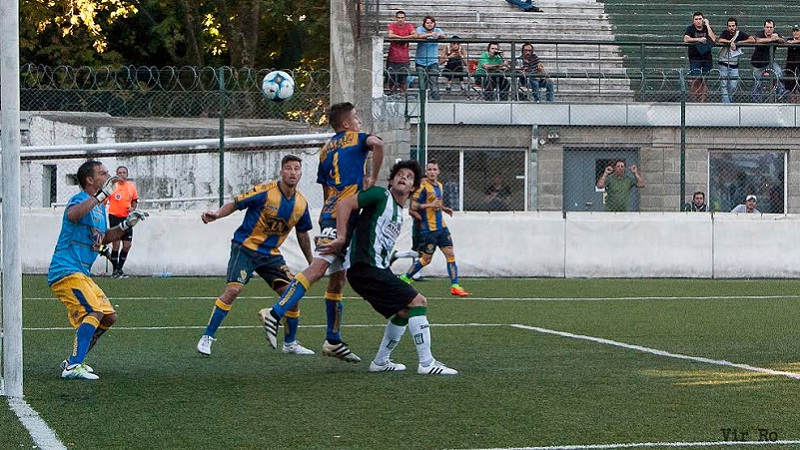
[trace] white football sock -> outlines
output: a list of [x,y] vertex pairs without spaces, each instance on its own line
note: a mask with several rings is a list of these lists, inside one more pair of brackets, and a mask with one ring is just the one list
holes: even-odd
[[431,336],[427,316],[411,316],[408,323],[409,331],[414,340],[420,364],[424,366],[429,366],[434,359],[431,352],[430,340]]
[[401,252],[397,252],[395,255],[396,258],[415,258],[420,254],[417,252],[412,250],[408,250],[408,251]]
[[407,328],[406,326],[400,326],[392,323],[390,319],[387,323],[382,341],[374,360],[375,364],[383,365],[389,361],[391,353],[400,341]]

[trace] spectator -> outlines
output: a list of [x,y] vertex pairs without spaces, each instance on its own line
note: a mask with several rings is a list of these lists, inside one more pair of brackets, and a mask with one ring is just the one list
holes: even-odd
[[740,204],[731,210],[731,213],[750,213],[761,214],[756,208],[757,197],[751,194],[746,196],[746,200],[744,204]]
[[532,0],[505,0],[510,4],[519,8],[525,12],[542,12],[542,10],[534,5]]
[[[407,89],[407,80],[410,60],[409,53],[409,42],[390,41],[387,59],[387,68],[390,94],[401,92],[405,93]],[[416,38],[417,34],[413,25],[405,22],[406,16],[405,11],[397,11],[395,15],[396,22],[388,25],[388,37],[390,40]]]
[[705,195],[703,191],[698,191],[693,194],[693,198],[692,202],[685,203],[681,209],[681,211],[688,212],[707,212],[708,208],[705,199]]
[[705,76],[712,68],[712,57],[711,50],[716,40],[716,36],[713,31],[708,20],[704,18],[703,14],[698,11],[693,14],[693,23],[686,28],[683,38],[683,42],[691,44],[688,48],[688,54],[690,74],[693,78],[691,86],[691,101],[698,102],[705,102],[707,99],[707,88]]
[[436,100],[440,99],[438,80],[440,73],[438,58],[438,49],[439,45],[437,40],[445,37],[444,31],[436,26],[436,22],[433,16],[428,15],[424,17],[422,26],[418,27],[416,31],[418,38],[427,40],[430,42],[418,43],[415,56],[415,63],[418,71],[424,71],[421,81],[430,92],[431,99]]
[[[439,63],[443,65],[442,76],[447,79],[446,91],[451,91],[452,80],[456,78],[460,84],[466,76],[467,52],[459,42],[452,42],[443,48],[439,56]],[[454,35],[451,39],[458,39],[458,35]]]
[[552,80],[548,77],[543,65],[538,56],[533,50],[533,44],[527,43],[522,46],[521,68],[520,69],[523,73],[523,83],[529,87],[533,95],[536,102],[540,102],[540,89],[546,89],[546,102],[553,102],[554,98],[554,86]]
[[595,186],[599,189],[605,189],[606,194],[605,203],[605,207],[606,211],[620,212],[628,211],[629,207],[630,193],[633,187],[641,188],[645,187],[645,180],[635,165],[630,166],[630,170],[633,176],[626,175],[625,171],[626,165],[624,160],[617,160],[613,166],[608,166],[598,180]]
[[725,45],[719,49],[719,55],[718,66],[721,82],[721,94],[723,103],[732,103],[732,97],[737,90],[739,79],[739,57],[742,53],[742,50],[738,48],[737,43],[741,42],[750,43],[755,43],[755,38],[738,29],[738,23],[735,17],[730,17],[727,21],[727,28],[721,34],[718,40],[719,44]]
[[[774,47],[771,45],[756,45],[753,53],[751,57],[751,65],[753,68],[754,81],[753,92],[753,101],[758,102],[763,102],[763,88],[762,84],[765,76],[768,80],[770,76],[774,76],[776,80],[780,80],[782,76],[782,70],[777,61],[774,61]],[[785,39],[775,32],[775,25],[773,19],[767,19],[764,23],[764,29],[755,35],[755,39],[756,43],[761,44],[785,43]],[[778,95],[780,97],[786,92],[781,82],[777,83]]]
[[[484,96],[485,100],[491,100],[499,96],[500,100],[507,101],[510,85],[505,72],[510,68],[504,61],[503,54],[499,49],[499,42],[490,42],[487,46],[487,51],[482,54],[477,65],[477,72],[481,80],[484,91]],[[498,95],[495,95],[495,91],[498,91]]]
[[511,190],[505,185],[501,174],[498,173],[493,176],[491,184],[485,189],[485,206],[487,211],[508,211],[510,203]]
[[800,103],[800,24],[795,24],[792,28],[792,38],[786,41],[787,44],[795,44],[787,47],[787,53],[786,64],[784,72],[785,79],[784,81],[786,90],[792,103]]

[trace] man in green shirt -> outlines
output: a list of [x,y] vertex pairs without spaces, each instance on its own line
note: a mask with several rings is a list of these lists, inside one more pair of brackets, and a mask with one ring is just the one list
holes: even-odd
[[626,175],[625,171],[626,165],[625,160],[617,160],[613,166],[608,166],[598,180],[595,186],[599,189],[605,189],[606,194],[605,203],[605,211],[620,212],[628,211],[631,190],[635,187],[640,188],[645,187],[645,181],[635,164],[630,167],[630,171],[634,176]]
[[[504,61],[503,54],[499,49],[499,43],[492,42],[487,45],[487,51],[482,53],[477,65],[477,75],[481,80],[484,91],[484,99],[488,101],[499,98],[498,100],[507,101],[510,85],[505,72],[509,70],[509,65]],[[494,94],[497,90],[497,95]]]
[[357,225],[354,230],[346,262],[347,278],[352,288],[388,320],[380,347],[369,368],[371,372],[405,371],[406,365],[391,361],[390,355],[407,329],[412,336],[419,358],[417,373],[423,375],[455,375],[459,372],[434,359],[431,350],[431,336],[427,313],[427,300],[411,286],[393,274],[389,267],[390,256],[401,229],[403,220],[403,208],[413,191],[419,188],[422,176],[421,168],[416,161],[406,160],[395,163],[390,172],[388,189],[374,186],[339,202],[336,207],[337,220],[336,239],[319,247],[320,254],[338,254],[347,241],[348,233],[348,219],[351,213],[360,209]]

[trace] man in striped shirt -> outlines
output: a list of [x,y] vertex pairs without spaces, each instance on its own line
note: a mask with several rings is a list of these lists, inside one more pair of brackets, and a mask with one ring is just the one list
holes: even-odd
[[416,161],[405,160],[397,163],[391,168],[388,189],[375,186],[345,199],[337,204],[337,228],[336,239],[318,249],[322,254],[336,254],[347,244],[348,218],[355,211],[361,210],[352,238],[346,260],[347,278],[354,290],[371,304],[373,308],[389,320],[379,349],[369,368],[370,372],[404,371],[405,365],[391,361],[391,352],[396,347],[407,328],[412,336],[419,358],[418,373],[424,375],[456,375],[457,371],[434,359],[431,350],[431,336],[427,314],[427,299],[412,287],[395,276],[389,268],[390,256],[402,227],[403,217],[403,207],[414,190],[418,188],[422,177],[421,168]]

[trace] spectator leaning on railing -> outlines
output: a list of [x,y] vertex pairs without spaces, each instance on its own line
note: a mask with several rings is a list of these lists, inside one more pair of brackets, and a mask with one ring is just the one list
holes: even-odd
[[[410,57],[409,56],[409,42],[390,41],[387,59],[387,66],[389,86],[390,93],[396,93],[399,91],[405,93],[407,89],[407,78],[409,70]],[[406,16],[405,11],[397,11],[395,15],[396,22],[388,25],[388,37],[390,40],[395,39],[401,39],[416,38],[417,34],[413,25],[405,22]]]
[[755,38],[738,29],[738,23],[736,18],[730,17],[727,21],[727,28],[721,34],[717,42],[723,46],[719,48],[718,66],[720,77],[720,88],[723,103],[731,103],[738,86],[739,76],[739,57],[742,53],[742,50],[738,48],[737,44],[742,42],[747,43],[755,43]]
[[799,79],[800,75],[800,24],[795,24],[792,28],[792,38],[786,41],[787,44],[794,44],[787,48],[787,55],[784,73],[785,87],[789,94],[790,101],[793,103],[800,103],[800,83]]
[[428,42],[422,42],[417,44],[415,59],[416,68],[424,70],[423,75],[426,79],[422,80],[431,93],[431,99],[436,100],[440,99],[438,80],[440,73],[438,57],[438,50],[439,44],[438,39],[446,37],[441,28],[436,27],[436,22],[433,16],[428,15],[424,17],[422,26],[418,27],[416,31],[418,38],[428,40]]
[[691,84],[691,101],[698,102],[705,102],[707,99],[707,88],[705,76],[712,68],[712,57],[711,50],[716,40],[716,36],[712,29],[708,20],[704,18],[703,14],[698,11],[693,13],[693,23],[686,28],[683,38],[684,43],[693,44],[688,47],[688,55],[690,72],[690,76],[693,78]]
[[507,102],[510,84],[506,77],[506,71],[510,68],[504,61],[503,54],[499,49],[499,42],[490,42],[487,46],[487,51],[482,53],[477,66],[477,72],[481,79],[484,91],[484,100],[492,100],[495,96],[494,92],[498,90],[499,99]]
[[[756,45],[753,53],[751,57],[751,65],[753,68],[754,81],[753,90],[753,101],[758,102],[763,102],[763,88],[762,84],[765,77],[770,77],[770,70],[777,81],[782,78],[782,70],[778,62],[774,60],[774,45]],[[755,35],[756,44],[781,44],[785,43],[785,39],[775,31],[775,22],[771,19],[764,20],[764,29]],[[785,92],[783,84],[778,82],[776,87],[778,91],[778,96],[781,97]]]

